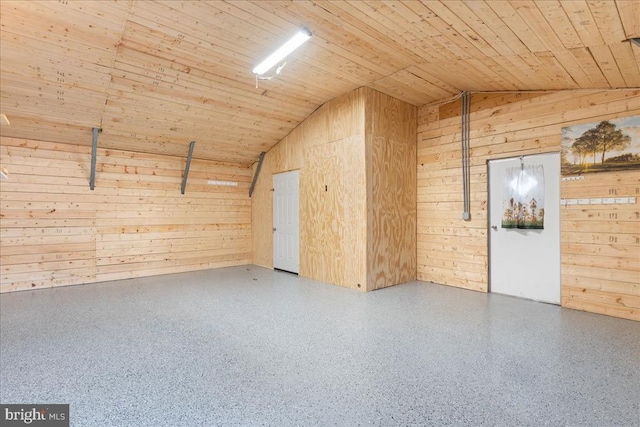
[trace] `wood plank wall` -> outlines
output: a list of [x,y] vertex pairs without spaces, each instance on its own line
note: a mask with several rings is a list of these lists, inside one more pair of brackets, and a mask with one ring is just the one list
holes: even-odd
[[2,137],[0,141],[0,157],[2,165],[9,171],[9,180],[0,181],[0,257],[1,272],[0,292],[96,282],[96,211],[95,194],[89,191],[90,149],[73,145],[45,143]]
[[253,199],[253,260],[255,264],[272,268],[272,174],[300,168],[300,275],[322,281],[361,290],[371,290],[415,279],[415,107],[368,88],[360,88],[325,104],[267,153]]
[[367,279],[367,291],[416,280],[416,107],[368,88],[366,92],[365,114],[367,167],[368,222]]
[[[247,194],[252,172],[248,166],[196,160],[192,161],[185,195],[179,194],[186,158],[181,158],[99,149],[97,154],[96,185],[94,192],[89,189],[90,161],[90,148],[67,144],[62,144],[2,137],[0,141],[2,164],[10,172],[10,179],[1,183],[0,235],[2,274],[1,292],[77,284],[181,272],[251,263],[251,202]],[[238,182],[237,187],[207,186],[207,180],[225,180]]]
[[[423,106],[418,113],[418,153],[417,162],[418,184],[418,279],[486,292],[488,288],[487,183],[487,161],[491,159],[560,151],[561,127],[640,114],[640,90],[620,90],[603,92],[573,92],[473,95],[471,118],[471,222],[461,221],[463,207],[460,147],[460,101],[443,106]],[[632,205],[566,206],[561,207],[561,260],[562,306],[631,319],[640,320],[640,220],[637,203]],[[584,180],[561,182],[561,198],[569,198],[639,196],[640,170],[586,175]]]

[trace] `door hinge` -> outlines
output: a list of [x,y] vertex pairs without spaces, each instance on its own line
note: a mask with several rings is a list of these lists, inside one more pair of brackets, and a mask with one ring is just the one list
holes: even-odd
[[276,228],[274,226],[272,229],[273,232],[276,232]]

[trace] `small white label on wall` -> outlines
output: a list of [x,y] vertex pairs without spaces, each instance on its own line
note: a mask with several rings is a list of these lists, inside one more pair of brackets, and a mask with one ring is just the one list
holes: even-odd
[[584,180],[584,176],[572,176],[570,177],[562,177],[561,180],[564,181],[569,181]]
[[227,186],[237,186],[238,184],[238,182],[230,181],[210,180],[209,179],[207,183],[208,185]]

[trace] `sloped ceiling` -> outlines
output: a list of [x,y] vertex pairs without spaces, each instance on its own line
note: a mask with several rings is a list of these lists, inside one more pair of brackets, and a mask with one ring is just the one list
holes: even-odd
[[[640,88],[640,48],[625,40],[640,36],[640,0],[572,1],[568,0],[378,1],[77,1],[73,0],[19,1],[2,0],[0,4],[1,40],[0,112],[7,115],[12,125],[0,127],[1,135],[90,146],[92,127],[100,127],[99,147],[186,157],[190,140],[197,140],[194,157],[244,163],[253,162],[325,101],[364,85],[418,106],[444,99],[465,90],[484,91]],[[304,24],[315,36],[289,59],[281,75],[257,85],[251,69]]]

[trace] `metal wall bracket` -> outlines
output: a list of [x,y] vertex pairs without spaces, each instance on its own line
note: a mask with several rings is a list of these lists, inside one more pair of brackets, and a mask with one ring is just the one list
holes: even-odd
[[91,160],[90,183],[90,190],[94,190],[95,186],[96,167],[97,149],[98,134],[103,130],[95,127],[92,130],[92,149]]
[[184,173],[181,188],[181,194],[185,194],[186,185],[191,161],[194,147],[195,143],[195,141],[191,141],[190,143],[188,155]]
[[266,152],[262,152],[260,155],[257,166],[255,175],[254,175],[249,191],[249,197],[251,197],[255,187],[261,168]]

